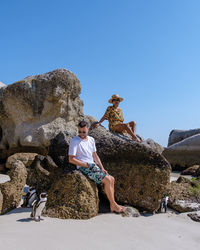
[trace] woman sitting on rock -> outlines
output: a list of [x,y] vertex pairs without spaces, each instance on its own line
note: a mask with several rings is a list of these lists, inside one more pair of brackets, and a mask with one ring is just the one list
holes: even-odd
[[122,133],[127,132],[132,138],[134,140],[138,142],[142,142],[142,140],[136,136],[136,123],[133,121],[132,121],[128,123],[124,123],[123,124],[124,120],[122,112],[122,109],[118,107],[120,102],[124,99],[118,96],[120,95],[114,94],[112,97],[108,102],[113,104],[113,106],[108,106],[108,107],[104,115],[100,120],[100,121],[95,124],[94,126],[96,127],[100,125],[104,120],[108,120],[109,122],[109,130],[113,132],[120,133]]

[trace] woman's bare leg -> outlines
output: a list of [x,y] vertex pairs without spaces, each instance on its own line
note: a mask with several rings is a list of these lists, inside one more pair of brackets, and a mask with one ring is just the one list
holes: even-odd
[[[134,121],[130,121],[132,122],[129,122],[131,128],[134,134],[136,135],[136,123]],[[142,139],[139,137],[137,137],[140,142],[142,142]]]
[[133,133],[136,134],[136,123],[134,121],[130,121],[132,122],[129,122],[129,124],[131,128]]
[[123,132],[125,129],[127,133],[131,135],[132,139],[138,142],[140,142],[140,141],[137,137],[133,132],[129,124],[129,123],[127,124],[119,124],[115,125],[114,129],[116,130],[114,131],[120,133]]

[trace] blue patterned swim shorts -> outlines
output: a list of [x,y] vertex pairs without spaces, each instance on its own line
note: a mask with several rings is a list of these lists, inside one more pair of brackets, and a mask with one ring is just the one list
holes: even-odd
[[103,179],[106,175],[106,173],[105,173],[95,164],[89,164],[90,166],[88,168],[80,167],[79,168],[80,171],[86,175],[95,182],[95,183],[100,184]]

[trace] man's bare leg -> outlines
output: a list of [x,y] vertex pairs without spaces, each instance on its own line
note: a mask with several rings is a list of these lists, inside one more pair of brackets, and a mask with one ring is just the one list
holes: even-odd
[[111,212],[115,212],[119,213],[124,211],[126,208],[117,204],[114,198],[114,177],[110,176],[105,176],[103,180],[102,181],[103,185],[104,183],[104,190],[110,203],[110,208]]

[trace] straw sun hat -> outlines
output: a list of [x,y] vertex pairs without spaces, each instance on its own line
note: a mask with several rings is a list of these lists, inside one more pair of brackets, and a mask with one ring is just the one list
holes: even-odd
[[121,103],[122,100],[123,102],[123,98],[121,96],[120,98],[118,94],[114,94],[113,96],[112,94],[112,98],[108,100],[110,101],[107,102],[112,103],[113,99],[119,99]]

